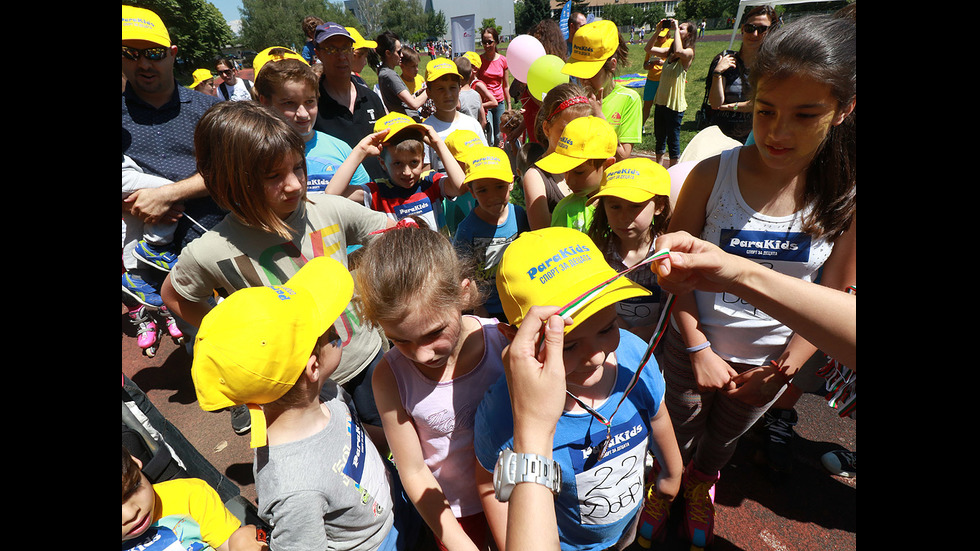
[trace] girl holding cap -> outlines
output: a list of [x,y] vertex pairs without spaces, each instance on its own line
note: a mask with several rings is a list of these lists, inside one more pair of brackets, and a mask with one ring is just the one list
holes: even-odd
[[636,92],[622,85],[617,85],[613,78],[619,66],[625,66],[627,61],[628,45],[622,40],[614,23],[609,20],[600,20],[583,26],[574,34],[571,55],[562,69],[563,73],[576,77],[585,85],[590,96],[601,104],[603,118],[613,126],[616,131],[619,143],[615,157],[617,161],[628,158],[632,154],[633,145],[642,142],[642,100]]

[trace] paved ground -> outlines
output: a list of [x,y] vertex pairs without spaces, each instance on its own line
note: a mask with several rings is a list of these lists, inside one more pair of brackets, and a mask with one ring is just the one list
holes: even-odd
[[[722,472],[716,495],[716,550],[815,550],[842,551],[856,548],[856,480],[830,476],[821,465],[819,459],[822,454],[836,448],[856,449],[856,421],[838,418],[819,395],[806,394],[798,406],[799,416],[796,465],[791,475],[782,480],[771,480],[768,471],[755,463],[756,445],[744,437],[733,460]],[[155,405],[217,469],[240,486],[242,495],[254,503],[256,498],[251,470],[252,454],[247,436],[237,436],[231,430],[229,413],[205,413],[197,404],[190,373],[190,359],[186,352],[167,339],[154,359],[142,356],[135,343],[134,332],[123,307],[121,319],[122,371],[144,390]],[[672,535],[659,549],[672,550],[689,548]]]

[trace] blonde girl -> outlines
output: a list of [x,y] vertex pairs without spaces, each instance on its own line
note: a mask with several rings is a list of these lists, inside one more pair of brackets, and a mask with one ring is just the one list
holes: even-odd
[[436,537],[441,549],[473,551],[486,548],[489,531],[474,479],[473,423],[476,408],[485,392],[503,373],[501,354],[508,341],[497,328],[497,321],[463,314],[483,302],[475,282],[469,275],[473,268],[458,257],[448,238],[412,218],[401,221],[395,229],[383,232],[366,247],[355,276],[360,312],[367,321],[380,326],[393,345],[380,362],[373,376],[373,388],[385,432],[404,490]]
[[[600,249],[609,265],[618,272],[633,267],[654,254],[656,238],[666,231],[671,213],[669,201],[670,189],[670,177],[665,168],[648,158],[637,157],[616,163],[606,169],[603,184],[597,193],[590,198],[589,204],[597,204],[588,234]],[[617,310],[625,328],[644,339],[649,340],[660,317],[661,303],[661,291],[654,272],[647,269],[636,269],[625,276],[651,291],[651,296],[638,297],[617,303]]]

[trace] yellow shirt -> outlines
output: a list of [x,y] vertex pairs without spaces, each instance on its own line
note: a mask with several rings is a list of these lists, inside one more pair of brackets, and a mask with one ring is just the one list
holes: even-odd
[[223,544],[241,526],[241,522],[227,509],[215,490],[203,480],[191,478],[169,480],[152,486],[156,494],[155,517],[154,526],[165,526],[172,529],[185,546],[191,542],[202,542],[215,549]]
[[[660,80],[663,64],[655,64],[648,70],[647,80],[656,81]],[[669,48],[672,43],[673,39],[668,37],[660,37],[655,43],[655,47],[662,48]],[[650,58],[659,57],[652,54],[651,53]]]

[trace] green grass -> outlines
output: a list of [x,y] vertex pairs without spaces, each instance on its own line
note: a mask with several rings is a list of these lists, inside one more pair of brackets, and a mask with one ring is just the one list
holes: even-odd
[[[688,107],[683,116],[680,138],[680,143],[682,151],[697,132],[694,121],[695,115],[703,99],[705,81],[711,60],[722,51],[728,48],[731,30],[709,31],[705,35],[722,35],[726,40],[710,41],[702,40],[696,43],[695,58],[687,73],[686,96]],[[637,73],[644,74],[642,67],[644,57],[643,44],[630,44],[627,65],[620,68],[619,74],[623,75]],[[651,153],[654,151],[655,140],[652,132],[652,111],[651,118],[647,120],[645,127],[649,133],[644,135],[642,141],[635,149]],[[361,75],[370,88],[377,84],[377,74],[369,67],[365,67]],[[420,67],[424,66],[431,58],[426,54],[421,54]],[[738,49],[741,41],[737,38],[732,48]],[[501,53],[506,55],[506,43],[501,45]],[[635,90],[642,96],[642,87]],[[475,49],[478,53],[483,50]]]

